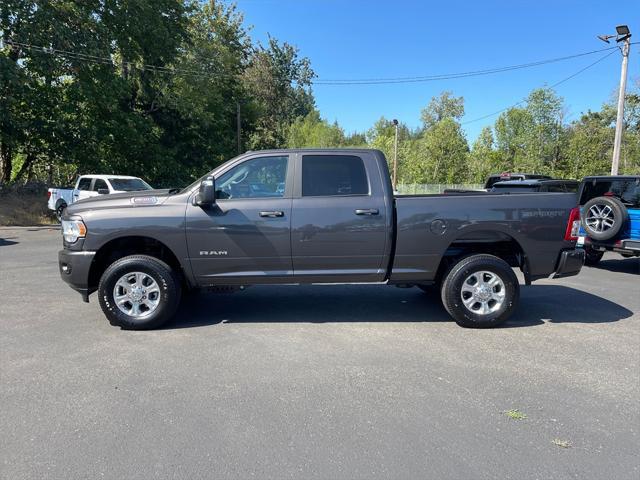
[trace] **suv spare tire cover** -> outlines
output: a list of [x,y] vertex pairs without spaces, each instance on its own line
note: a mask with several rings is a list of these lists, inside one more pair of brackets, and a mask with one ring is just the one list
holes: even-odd
[[612,239],[618,235],[628,220],[628,213],[626,208],[620,200],[614,197],[601,196],[592,199],[584,205],[581,221],[583,227],[589,237],[595,240],[603,241]]

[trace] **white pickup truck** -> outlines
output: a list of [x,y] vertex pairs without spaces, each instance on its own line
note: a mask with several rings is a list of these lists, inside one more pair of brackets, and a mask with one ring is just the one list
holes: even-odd
[[146,190],[150,190],[153,188],[143,180],[137,177],[116,175],[81,175],[77,180],[74,188],[48,188],[48,208],[56,212],[56,216],[60,219],[65,208],[69,205],[79,200],[99,195],[137,191]]

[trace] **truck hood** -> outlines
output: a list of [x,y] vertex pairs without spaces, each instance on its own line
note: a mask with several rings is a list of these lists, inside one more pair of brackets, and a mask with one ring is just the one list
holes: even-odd
[[170,195],[170,189],[158,189],[156,190],[148,190],[113,194],[103,195],[80,200],[70,205],[66,209],[66,214],[69,215],[79,214],[91,210],[99,210],[113,208],[124,208],[147,207],[159,205],[165,202]]

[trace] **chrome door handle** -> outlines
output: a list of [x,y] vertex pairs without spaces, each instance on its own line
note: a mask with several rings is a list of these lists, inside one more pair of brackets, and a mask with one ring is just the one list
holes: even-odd
[[379,214],[379,210],[377,209],[356,209],[355,212],[356,215],[377,215]]
[[259,215],[261,216],[259,217],[272,217],[270,218],[277,217],[283,217],[285,212],[281,211],[260,211]]

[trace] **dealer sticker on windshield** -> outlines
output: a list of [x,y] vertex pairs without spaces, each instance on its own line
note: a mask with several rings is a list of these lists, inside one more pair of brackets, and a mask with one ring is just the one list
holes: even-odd
[[577,246],[583,246],[585,242],[585,236],[579,236],[577,242]]

